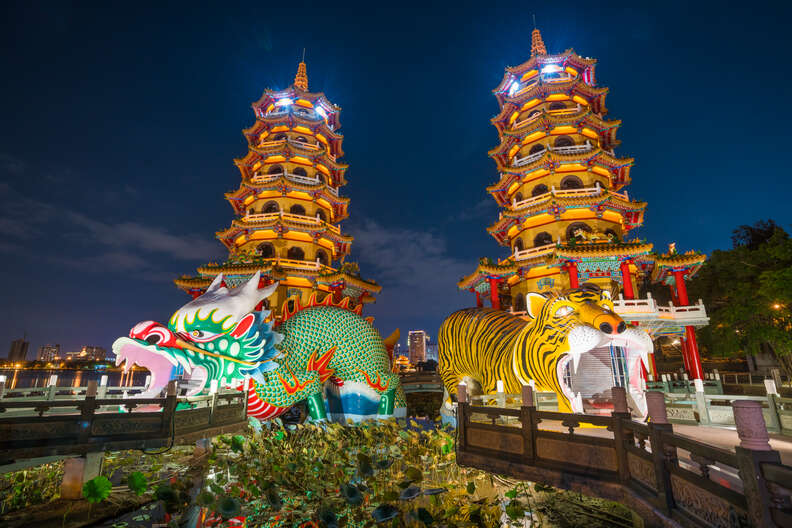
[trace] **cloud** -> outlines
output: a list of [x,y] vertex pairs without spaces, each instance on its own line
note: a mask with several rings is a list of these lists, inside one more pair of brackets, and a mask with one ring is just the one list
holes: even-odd
[[400,228],[386,228],[374,221],[366,221],[349,225],[348,229],[355,238],[353,247],[361,266],[361,275],[365,278],[372,278],[384,287],[374,311],[383,315],[404,317],[408,316],[412,319],[435,320],[453,311],[460,302],[457,285],[459,278],[473,271],[476,264],[450,255],[444,238],[436,233]]
[[464,221],[478,219],[488,219],[491,223],[497,215],[497,202],[490,196],[487,197],[480,200],[471,207],[461,209],[461,211],[449,218],[450,222]]
[[6,153],[0,153],[0,170],[13,175],[20,175],[27,169],[27,165],[25,162]]

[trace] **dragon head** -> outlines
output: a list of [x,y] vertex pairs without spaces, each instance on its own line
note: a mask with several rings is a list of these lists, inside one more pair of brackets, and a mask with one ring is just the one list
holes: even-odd
[[223,378],[231,382],[250,376],[261,380],[261,373],[278,368],[279,351],[274,346],[282,340],[281,335],[273,331],[271,324],[265,321],[270,311],[255,312],[256,306],[275,291],[277,283],[258,289],[260,275],[258,271],[244,284],[230,290],[223,285],[223,275],[218,275],[204,294],[192,300],[174,313],[167,326],[151,321],[140,322],[132,328],[128,337],[121,337],[113,343],[116,365],[124,364],[125,371],[136,364],[149,370],[151,377],[149,387],[140,397],[155,397],[173,377],[179,366],[183,369],[182,381],[188,385],[188,395],[199,393],[213,380],[220,382]]

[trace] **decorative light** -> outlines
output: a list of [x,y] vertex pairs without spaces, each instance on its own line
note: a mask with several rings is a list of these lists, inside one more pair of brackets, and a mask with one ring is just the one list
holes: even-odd
[[318,106],[315,109],[316,112],[321,116],[326,119],[327,118],[327,114],[326,112],[322,107]]
[[558,72],[562,70],[562,68],[555,64],[548,64],[541,69],[541,73],[545,74],[548,73],[554,72]]
[[780,310],[782,308],[781,304],[777,303],[774,303],[772,307],[776,310]]
[[514,94],[519,88],[520,85],[518,81],[513,81],[511,85],[510,84],[509,92],[508,92],[510,96]]
[[293,104],[293,100],[287,97],[285,98],[279,99],[279,100],[275,102],[275,106],[289,106]]

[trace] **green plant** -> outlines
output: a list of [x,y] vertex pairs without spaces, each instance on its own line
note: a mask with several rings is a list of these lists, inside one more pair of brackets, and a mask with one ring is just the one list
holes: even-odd
[[97,503],[103,501],[109,497],[112,487],[111,481],[103,476],[98,476],[84,483],[82,491],[83,496],[89,503]]

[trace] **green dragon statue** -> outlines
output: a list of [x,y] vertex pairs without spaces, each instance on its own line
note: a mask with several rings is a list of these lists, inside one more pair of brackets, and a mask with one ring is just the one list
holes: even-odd
[[291,311],[285,306],[276,327],[267,321],[270,311],[256,311],[255,307],[275,291],[277,283],[259,289],[258,271],[247,283],[231,289],[225,287],[222,274],[217,276],[205,293],[183,306],[173,314],[167,327],[152,321],[143,321],[131,329],[129,337],[118,338],[113,345],[117,366],[123,363],[126,370],[136,364],[149,370],[151,375],[149,387],[140,397],[145,398],[155,397],[181,371],[180,379],[189,387],[187,395],[198,394],[213,383],[241,387],[248,392],[248,414],[260,420],[268,420],[280,415],[296,404],[305,402],[312,420],[357,421],[378,417],[401,416],[406,415],[406,404],[398,376],[392,372],[391,361],[386,345],[370,321],[360,316],[360,305],[354,311],[348,308],[349,298],[334,304],[332,294],[317,303],[315,294],[304,307],[297,302]]

